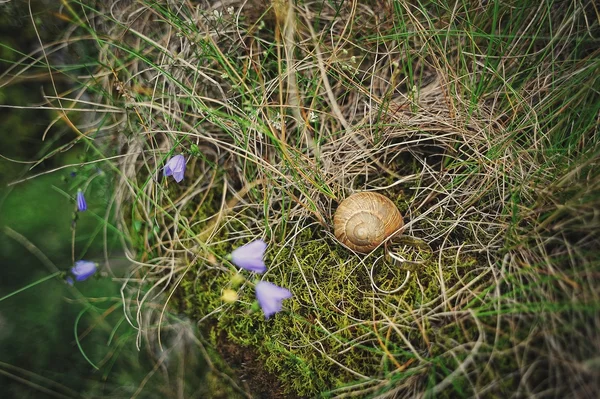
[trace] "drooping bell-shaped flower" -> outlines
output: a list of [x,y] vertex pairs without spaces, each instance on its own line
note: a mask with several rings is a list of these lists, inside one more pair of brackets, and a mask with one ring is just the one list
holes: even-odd
[[88,261],[84,260],[80,260],[75,262],[74,266],[71,268],[71,272],[75,278],[76,281],[83,281],[89,278],[96,272],[97,266],[95,262]]
[[266,281],[259,281],[255,287],[255,293],[259,304],[262,309],[266,319],[267,319],[274,314],[282,310],[282,300],[292,297],[292,293],[288,290]]
[[82,190],[80,189],[78,189],[76,197],[77,206],[77,210],[80,212],[87,210],[87,204]]
[[173,177],[177,183],[181,182],[183,180],[186,166],[186,161],[183,155],[179,154],[169,159],[165,165],[164,170],[164,176],[168,177],[169,176],[173,176]]
[[263,259],[267,244],[263,241],[259,239],[244,245],[234,250],[231,254],[231,261],[237,266],[256,273],[264,273],[267,269]]

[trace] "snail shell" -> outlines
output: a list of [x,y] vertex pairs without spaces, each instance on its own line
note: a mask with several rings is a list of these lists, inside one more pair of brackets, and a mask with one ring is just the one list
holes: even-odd
[[351,195],[340,203],[334,215],[334,234],[343,244],[357,252],[367,253],[373,250],[389,237],[400,233],[404,224],[401,214],[393,202],[383,195],[372,192],[362,192]]

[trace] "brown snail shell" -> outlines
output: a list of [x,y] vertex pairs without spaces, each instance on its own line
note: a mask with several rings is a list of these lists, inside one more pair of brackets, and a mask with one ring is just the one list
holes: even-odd
[[333,221],[334,227],[334,233],[340,242],[357,252],[366,253],[370,252],[392,235],[400,234],[404,224],[401,214],[393,202],[383,195],[372,192],[360,192],[352,195],[342,201],[335,212]]

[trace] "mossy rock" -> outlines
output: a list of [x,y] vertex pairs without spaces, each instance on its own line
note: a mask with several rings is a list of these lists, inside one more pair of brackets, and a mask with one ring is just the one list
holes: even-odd
[[[198,322],[218,355],[228,360],[228,366],[222,365],[232,377],[245,380],[250,392],[263,392],[268,386],[270,397],[310,397],[365,381],[372,385],[381,385],[381,381],[396,382],[399,369],[405,370],[405,377],[426,372],[423,364],[444,351],[435,345],[441,330],[456,324],[457,320],[429,320],[420,313],[441,304],[443,290],[448,298],[466,283],[477,261],[473,256],[447,251],[443,257],[433,256],[433,250],[417,238],[402,238],[391,248],[406,259],[418,259],[420,263],[401,264],[386,256],[383,247],[369,255],[356,255],[344,248],[320,227],[305,229],[286,245],[275,243],[269,246],[265,259],[269,269],[265,276],[255,276],[242,272],[248,279],[257,281],[259,277],[291,290],[295,297],[284,301],[284,310],[267,321],[256,305],[252,284],[243,284],[238,290],[239,300],[232,304],[224,303],[221,297],[223,290],[232,288],[231,280],[236,271],[226,262],[192,264],[177,288],[174,305],[181,311]],[[244,227],[242,223],[217,229],[219,234],[212,239],[220,244],[211,247],[217,259],[224,259],[230,251],[246,242],[226,241],[232,229]],[[215,193],[203,198],[213,198],[196,214],[209,215],[217,210],[214,203],[222,197],[215,187]],[[405,204],[406,198],[396,196],[398,204]],[[411,372],[410,365],[421,365]]]

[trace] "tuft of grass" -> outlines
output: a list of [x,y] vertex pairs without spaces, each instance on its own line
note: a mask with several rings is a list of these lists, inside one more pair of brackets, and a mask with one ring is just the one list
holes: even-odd
[[[271,395],[343,397],[482,396],[592,396],[597,392],[598,320],[598,169],[599,59],[597,10],[593,1],[489,2],[298,2],[230,2],[233,12],[218,5],[163,2],[84,2],[64,0],[64,14],[73,24],[68,43],[86,42],[86,74],[73,77],[68,68],[57,70],[71,78],[74,87],[47,100],[70,121],[68,107],[94,112],[94,120],[74,123],[82,136],[95,144],[108,136],[104,149],[119,155],[110,161],[118,177],[114,204],[126,248],[137,262],[123,291],[124,303],[131,307],[129,320],[143,335],[149,319],[161,347],[161,328],[169,328],[169,311],[175,308],[197,321],[217,378],[246,380],[239,388],[250,393],[272,389]],[[332,237],[330,223],[337,203],[351,193],[366,189],[388,194],[406,216],[406,240],[394,244],[391,251],[425,260],[419,268],[392,263],[381,248],[366,257],[347,251]],[[286,302],[287,310],[266,323],[259,312],[252,312],[253,293],[250,284],[241,287],[239,302],[223,304],[220,291],[230,286],[232,271],[224,257],[237,246],[259,237],[270,242],[266,279],[291,289],[295,298]],[[180,186],[162,178],[161,170],[168,156],[183,152],[189,160],[185,180]],[[254,355],[246,367],[230,365],[247,350]]]

